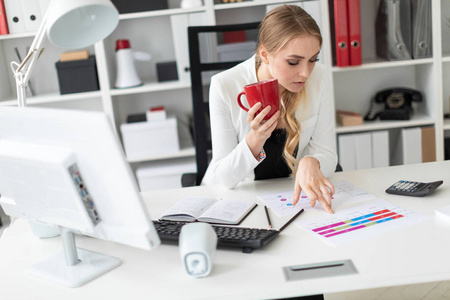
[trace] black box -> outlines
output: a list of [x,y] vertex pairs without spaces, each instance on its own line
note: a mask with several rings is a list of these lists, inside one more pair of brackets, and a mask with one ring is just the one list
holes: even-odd
[[85,60],[79,60],[63,62],[59,61],[55,64],[57,70],[60,89],[60,94],[66,94],[83,92],[99,90],[99,84],[95,56],[91,56]]
[[177,66],[176,61],[172,61],[170,62],[161,62],[156,64],[158,81],[160,82],[167,81],[178,80]]
[[118,10],[120,14],[130,13],[137,12],[154,10],[167,9],[168,7],[168,0],[112,0],[112,2]]

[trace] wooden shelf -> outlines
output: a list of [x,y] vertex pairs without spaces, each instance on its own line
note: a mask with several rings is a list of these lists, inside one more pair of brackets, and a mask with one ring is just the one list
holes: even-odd
[[356,126],[336,126],[336,133],[340,134],[344,133],[348,133],[369,131],[391,129],[398,128],[411,127],[422,126],[435,125],[435,121],[432,117],[424,115],[416,114],[409,120],[401,120],[397,121],[393,120],[391,121],[385,120],[365,121],[364,124]]

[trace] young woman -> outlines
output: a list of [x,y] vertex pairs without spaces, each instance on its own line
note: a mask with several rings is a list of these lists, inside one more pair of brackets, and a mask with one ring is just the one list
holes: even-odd
[[[240,181],[295,176],[294,197],[293,205],[297,203],[302,189],[309,198],[313,207],[318,200],[327,212],[332,213],[331,198],[334,193],[334,185],[325,178],[332,174],[336,168],[337,158],[334,144],[333,115],[329,82],[323,65],[316,64],[322,43],[320,30],[313,18],[300,7],[292,5],[283,5],[272,10],[266,15],[260,26],[259,37],[259,46],[254,56],[235,67],[213,76],[210,87],[210,110],[213,154],[212,159],[201,184],[222,184],[229,188],[234,188]],[[267,121],[262,119],[270,110],[270,106],[255,114],[261,107],[261,103],[254,105],[247,113],[237,105],[237,96],[243,89],[245,85],[274,78],[278,80],[281,103],[280,110]]]

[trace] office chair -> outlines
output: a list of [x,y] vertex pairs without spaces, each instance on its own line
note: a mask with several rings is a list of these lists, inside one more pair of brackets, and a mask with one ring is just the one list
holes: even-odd
[[[197,173],[188,173],[182,174],[181,181],[182,187],[186,187],[200,185],[210,161],[212,147],[209,120],[209,103],[204,94],[202,79],[202,72],[221,71],[233,67],[243,61],[219,62],[202,62],[200,52],[200,35],[205,34],[244,31],[258,30],[259,22],[227,25],[207,26],[200,26],[188,27],[189,52],[190,60],[191,89],[193,105],[193,132],[196,157]],[[338,163],[337,171],[342,170]]]
[[211,151],[212,147],[209,120],[209,105],[208,100],[204,95],[202,80],[202,72],[220,71],[228,69],[243,61],[211,62],[202,62],[200,52],[200,34],[209,34],[253,30],[257,30],[260,22],[226,25],[208,26],[196,26],[188,28],[189,49],[191,81],[191,89],[193,105],[193,117],[194,121],[193,132],[196,157],[197,173],[186,173],[181,176],[182,187],[195,186],[200,184],[208,166],[211,158]]

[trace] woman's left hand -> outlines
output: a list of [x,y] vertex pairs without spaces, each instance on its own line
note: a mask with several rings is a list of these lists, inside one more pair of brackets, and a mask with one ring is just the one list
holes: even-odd
[[331,199],[335,192],[334,186],[323,174],[320,169],[320,165],[317,159],[310,157],[304,157],[299,163],[296,175],[294,191],[293,204],[294,205],[298,202],[302,189],[310,200],[311,205],[313,208],[318,200],[324,209],[329,213],[334,213],[330,206],[332,206]]

